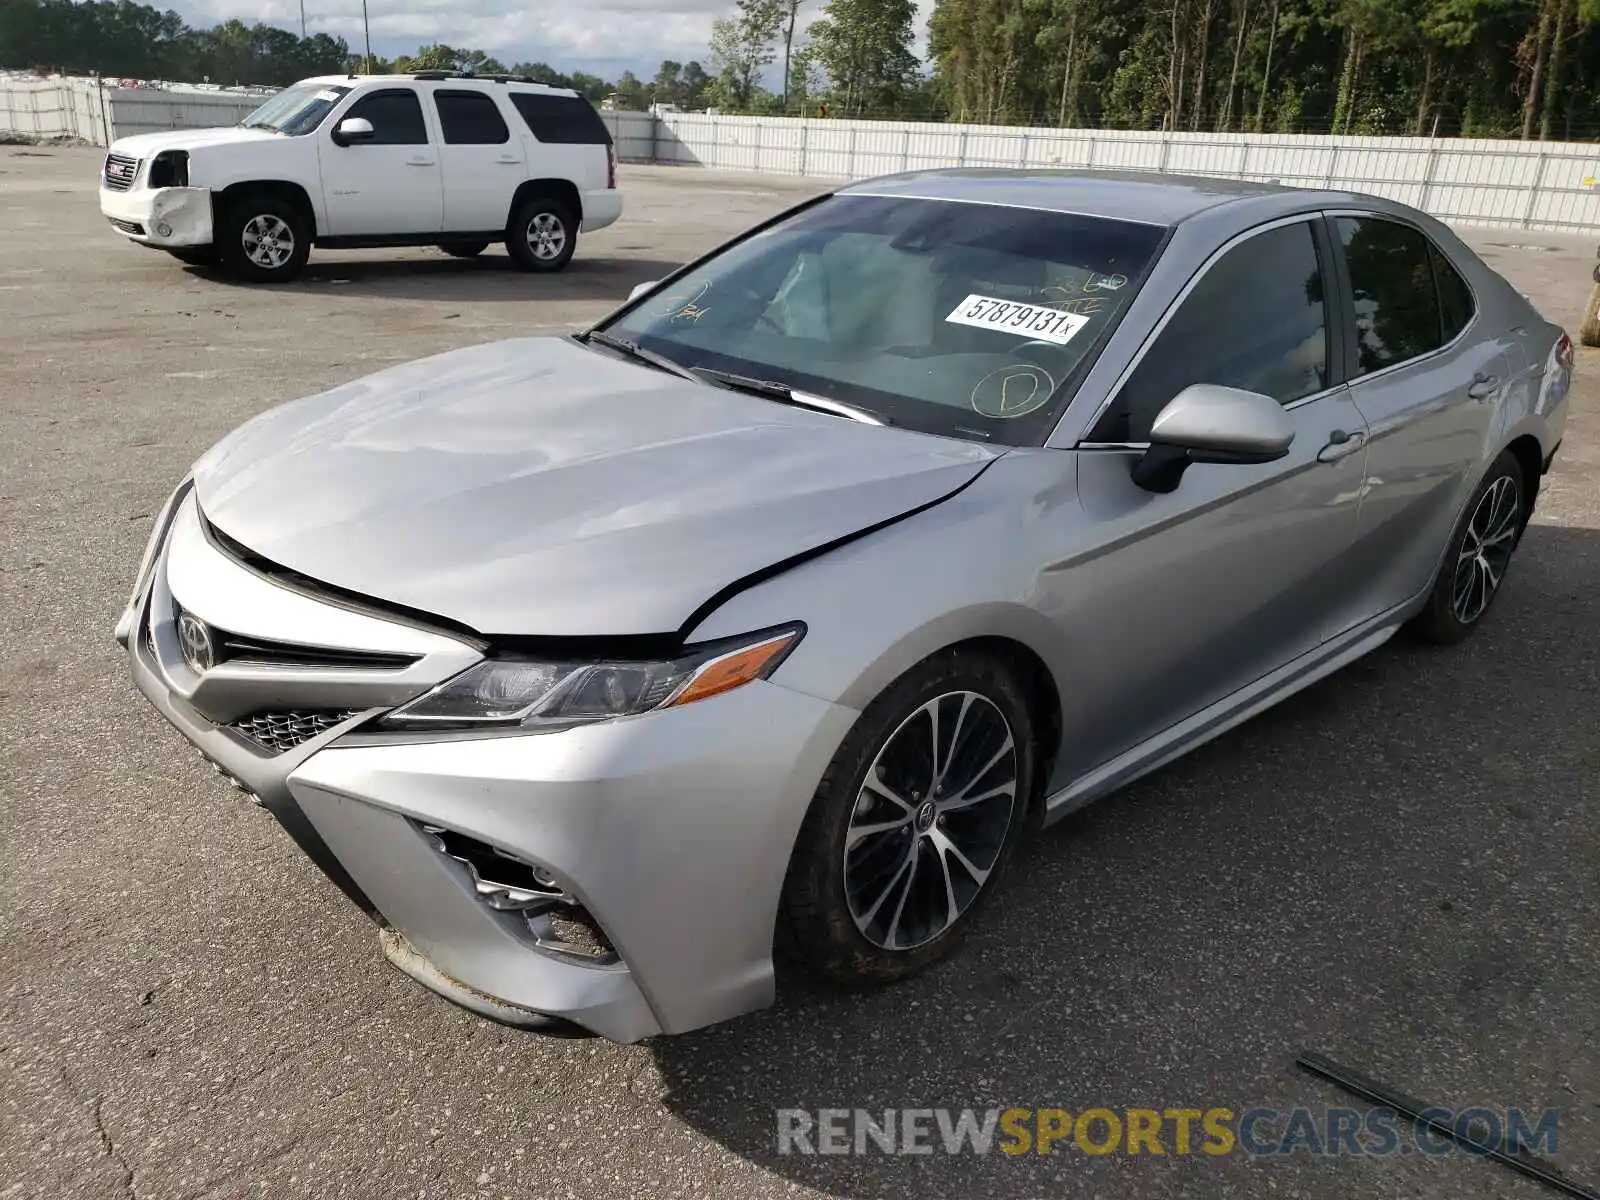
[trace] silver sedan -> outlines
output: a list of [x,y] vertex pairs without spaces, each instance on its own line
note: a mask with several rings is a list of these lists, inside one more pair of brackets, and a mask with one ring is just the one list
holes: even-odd
[[374,921],[389,960],[450,1000],[509,1024],[634,1040],[727,1019],[773,1000],[775,952],[846,986],[894,981],[949,953],[999,886],[1021,838],[1342,667],[1405,628],[1438,643],[1466,638],[1488,615],[1563,434],[1573,345],[1438,221],[1383,198],[1147,175],[962,171],[918,173],[856,184],[799,206],[653,285],[583,334],[478,345],[382,372],[257,416],[200,459],[160,517],[118,631],[140,690],[229,780],[264,807]]

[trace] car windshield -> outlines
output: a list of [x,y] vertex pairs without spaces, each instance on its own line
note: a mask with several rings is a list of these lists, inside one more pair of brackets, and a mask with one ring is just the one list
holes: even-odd
[[945,435],[1012,445],[1038,444],[1046,438],[1096,350],[1137,291],[1164,235],[1163,228],[1105,218],[972,203],[846,194],[825,199],[707,259],[607,324],[603,331],[679,364],[772,382],[866,410],[894,424]]
[[266,129],[294,136],[310,133],[316,129],[330,110],[350,89],[346,87],[327,85],[307,85],[287,89],[277,94],[251,113],[240,123],[243,127]]

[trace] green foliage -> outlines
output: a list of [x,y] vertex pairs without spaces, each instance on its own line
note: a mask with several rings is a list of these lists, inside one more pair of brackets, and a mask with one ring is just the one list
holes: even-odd
[[897,111],[916,85],[919,64],[910,47],[913,40],[914,0],[828,0],[821,18],[809,27],[809,47],[816,63],[826,74],[843,113],[868,112],[877,114]]
[[1600,121],[1600,0],[936,0],[930,23],[930,54],[935,93],[953,120],[1147,128],[1395,134],[1514,133],[1561,138],[1592,135]]

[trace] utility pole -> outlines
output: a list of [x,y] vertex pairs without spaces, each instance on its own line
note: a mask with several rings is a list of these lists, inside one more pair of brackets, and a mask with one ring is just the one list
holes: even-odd
[[301,36],[303,41],[306,37],[306,17],[304,0],[300,1],[300,20]]
[[364,63],[365,73],[371,74],[372,70],[372,57],[370,41],[370,28],[368,20],[368,9],[367,0],[362,0],[363,21],[365,44],[365,59]]

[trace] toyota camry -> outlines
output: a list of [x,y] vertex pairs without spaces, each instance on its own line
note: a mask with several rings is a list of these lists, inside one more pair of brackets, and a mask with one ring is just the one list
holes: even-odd
[[118,631],[139,689],[226,779],[265,808],[363,912],[393,964],[453,1002],[511,1025],[635,1040],[731,1018],[773,1000],[775,950],[815,977],[849,986],[891,983],[943,957],[979,921],[1023,838],[1371,651],[1404,628],[1433,643],[1465,639],[1488,617],[1563,434],[1572,342],[1438,221],[1386,198],[1164,176],[965,170],[915,173],[849,185],[795,207],[653,284],[586,331],[468,347],[393,368],[259,414],[199,459],[159,516]]

